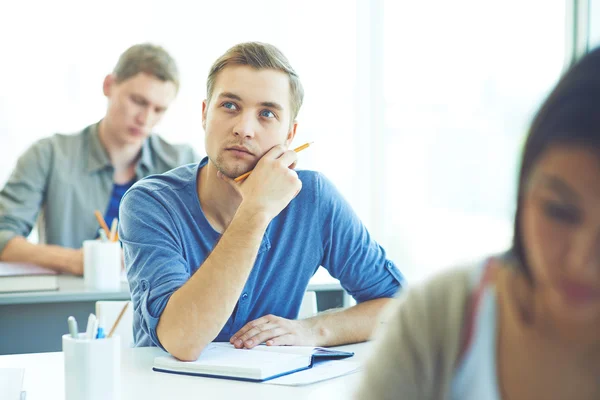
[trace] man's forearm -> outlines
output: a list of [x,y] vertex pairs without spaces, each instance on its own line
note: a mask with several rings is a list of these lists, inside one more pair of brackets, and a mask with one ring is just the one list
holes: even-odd
[[19,262],[35,264],[62,272],[66,272],[81,275],[83,272],[83,255],[81,251],[77,250],[53,245],[37,244],[31,243],[21,236],[17,236],[10,240],[0,254],[0,261],[5,262]]
[[311,329],[316,340],[315,346],[332,346],[362,342],[368,340],[372,335],[377,326],[386,321],[382,321],[382,309],[393,299],[389,298],[381,298],[372,300],[344,309],[337,309],[325,312],[305,320],[304,321]]
[[161,316],[157,328],[157,334],[161,343],[169,353],[182,360],[193,360],[197,358],[204,347],[214,339],[223,327],[233,311],[254,264],[262,240],[269,221],[263,215],[250,213],[240,208],[212,252],[189,281],[173,294]]

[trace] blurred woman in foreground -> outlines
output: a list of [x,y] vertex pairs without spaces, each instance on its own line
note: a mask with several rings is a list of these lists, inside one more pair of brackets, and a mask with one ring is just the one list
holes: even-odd
[[513,245],[506,255],[490,258],[477,266],[451,270],[423,285],[407,291],[388,323],[368,364],[357,399],[463,399],[467,400],[600,399],[600,50],[596,49],[584,57],[565,74],[538,112],[530,129],[524,151],[520,173]]

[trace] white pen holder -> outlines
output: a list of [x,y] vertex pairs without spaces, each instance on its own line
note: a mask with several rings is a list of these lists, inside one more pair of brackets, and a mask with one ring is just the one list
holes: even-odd
[[105,242],[98,240],[88,240],[83,242],[84,258],[84,282],[86,287],[102,290],[120,290],[121,284],[121,271],[122,267],[121,256],[121,247],[119,242],[113,242],[109,241]]
[[65,400],[118,400],[120,396],[120,339],[116,334],[109,338],[89,340],[85,338],[85,333],[81,333],[79,339],[73,339],[69,333],[62,336],[62,345],[64,356]]

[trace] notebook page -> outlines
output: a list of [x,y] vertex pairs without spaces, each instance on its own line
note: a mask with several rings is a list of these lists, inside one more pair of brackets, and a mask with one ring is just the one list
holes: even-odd
[[277,366],[282,365],[286,365],[291,362],[300,357],[306,360],[304,364],[308,365],[309,359],[303,355],[275,353],[251,350],[237,349],[231,345],[227,345],[223,343],[212,343],[207,346],[196,361],[186,362],[180,361],[171,356],[157,357],[154,362],[154,367],[177,370],[194,371],[199,373],[206,372],[211,372],[227,374],[228,373],[261,375],[260,371],[270,371],[277,370]]
[[344,358],[344,356],[350,356],[354,354],[352,353],[340,350],[320,347],[300,346],[274,346],[258,345],[254,349],[262,351],[270,352],[283,353],[298,354],[310,356],[310,355],[321,356],[330,356],[338,358]]
[[253,348],[253,350],[267,352],[280,353],[293,354],[304,355],[308,356],[312,355],[315,349],[314,347],[306,346],[272,346],[260,345]]
[[359,362],[341,361],[328,361],[314,364],[312,368],[270,380],[264,383],[269,384],[291,386],[300,386],[307,385],[327,380],[354,373],[360,370],[361,366]]

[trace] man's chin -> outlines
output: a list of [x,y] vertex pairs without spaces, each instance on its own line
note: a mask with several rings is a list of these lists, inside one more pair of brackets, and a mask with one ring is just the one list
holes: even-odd
[[231,160],[227,160],[227,161],[222,158],[218,158],[212,162],[216,169],[224,175],[232,179],[234,179],[253,169],[254,166],[247,165],[246,163],[236,162],[231,162]]
[[227,177],[231,179],[234,179],[244,174],[248,170],[235,170],[219,169],[220,172]]
[[148,136],[146,135],[135,135],[129,134],[123,137],[122,136],[122,141],[126,144],[131,145],[135,145],[144,142]]

